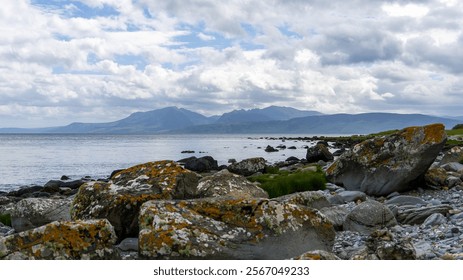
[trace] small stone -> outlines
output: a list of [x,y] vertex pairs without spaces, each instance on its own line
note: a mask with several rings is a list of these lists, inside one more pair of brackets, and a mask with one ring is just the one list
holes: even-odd
[[426,218],[422,225],[424,227],[432,226],[430,227],[435,226],[443,224],[447,222],[447,219],[440,213],[435,213]]
[[453,234],[457,234],[460,233],[460,229],[455,227],[451,229],[451,233]]

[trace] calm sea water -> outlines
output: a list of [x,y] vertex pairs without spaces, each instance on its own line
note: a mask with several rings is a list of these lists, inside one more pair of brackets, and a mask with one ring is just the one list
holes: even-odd
[[[288,140],[287,141],[266,139],[266,137],[279,137],[267,135],[146,135],[140,136],[134,135],[8,135],[0,135],[0,191],[8,191],[23,186],[37,184],[42,185],[52,179],[58,179],[64,174],[74,179],[78,179],[88,175],[94,178],[107,178],[113,170],[124,168],[149,161],[164,160],[177,160],[187,157],[194,156],[199,157],[208,155],[214,157],[220,164],[227,164],[228,160],[233,158],[237,160],[253,157],[263,157],[271,163],[284,160],[291,155],[304,159],[306,151],[303,146],[312,144],[308,142]],[[276,146],[282,144],[288,146],[297,146],[296,150],[287,149],[274,153],[268,153],[263,150],[268,145]],[[193,150],[195,154],[181,154],[186,150]]]

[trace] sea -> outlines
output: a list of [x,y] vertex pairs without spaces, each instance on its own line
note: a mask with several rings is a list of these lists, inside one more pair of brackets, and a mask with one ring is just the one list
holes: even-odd
[[[253,157],[263,157],[270,163],[282,161],[291,156],[305,159],[306,151],[303,146],[311,146],[316,143],[299,140],[291,140],[282,138],[310,137],[314,135],[115,135],[63,134],[0,134],[0,191],[6,192],[27,186],[38,185],[43,185],[50,180],[60,179],[63,174],[73,179],[78,179],[88,176],[95,179],[108,178],[112,171],[151,161],[164,160],[179,160],[183,158],[194,156],[198,157],[211,156],[218,161],[219,165],[228,164],[229,159],[241,160]],[[285,149],[272,153],[264,152],[268,144],[274,147],[279,145],[294,146],[297,149]],[[193,153],[181,153],[189,150]]]

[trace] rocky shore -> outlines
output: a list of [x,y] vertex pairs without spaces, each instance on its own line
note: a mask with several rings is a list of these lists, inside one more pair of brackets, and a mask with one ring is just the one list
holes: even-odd
[[[86,178],[74,180],[64,177],[41,186],[35,186],[0,194],[0,259],[343,259],[463,259],[463,147],[457,146],[451,147],[445,146],[447,138],[443,125],[435,124],[422,127],[405,128],[392,134],[359,141],[336,142],[322,140],[307,150],[304,159],[289,158],[285,161],[270,165],[262,158],[253,158],[221,166],[210,156],[200,158],[192,157],[177,161],[164,161],[150,162],[113,172],[108,178],[97,180]],[[267,174],[270,179],[274,170],[290,174],[301,172],[315,172],[321,168],[328,181],[321,190],[301,191],[270,198],[263,185],[250,179],[257,174]],[[339,150],[331,154],[330,148]]]

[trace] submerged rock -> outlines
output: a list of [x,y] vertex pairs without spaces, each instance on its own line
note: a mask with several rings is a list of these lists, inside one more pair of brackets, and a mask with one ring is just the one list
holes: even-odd
[[409,184],[424,174],[434,161],[446,142],[446,136],[443,124],[434,124],[421,127],[412,127],[406,128],[398,132],[387,136],[370,139],[358,144],[351,150],[347,151],[340,156],[326,171],[328,179],[334,183],[342,185],[348,190],[359,190],[371,195],[387,195],[395,191],[400,192],[407,190],[411,188]]
[[285,259],[297,256],[312,250],[323,250],[330,251],[334,241],[335,233],[332,224],[323,216],[311,208],[264,199],[245,200],[241,199],[227,199],[223,197],[194,200],[178,201],[150,201],[143,205],[140,214],[139,252],[142,257],[148,258],[171,259]]
[[140,207],[144,202],[155,199],[176,199],[193,198],[197,197],[197,188],[200,175],[185,169],[173,161],[159,161],[157,162],[151,162],[135,166],[121,171],[113,175],[110,182],[89,182],[81,186],[73,202],[71,212],[72,219],[88,219],[105,218],[109,220],[114,227],[117,234],[120,239],[127,237],[136,237],[138,234],[138,215]]
[[202,173],[203,172],[208,172],[213,170],[217,170],[219,169],[217,161],[213,157],[209,156],[205,156],[200,158],[192,157],[187,158],[179,160],[178,162],[183,163],[185,168],[189,170]]
[[116,236],[112,226],[108,221],[104,220],[93,220],[69,222],[54,222],[35,229],[12,235],[0,238],[0,259],[45,260],[51,260],[60,259],[65,260],[88,259],[117,259],[113,246],[116,240]]

